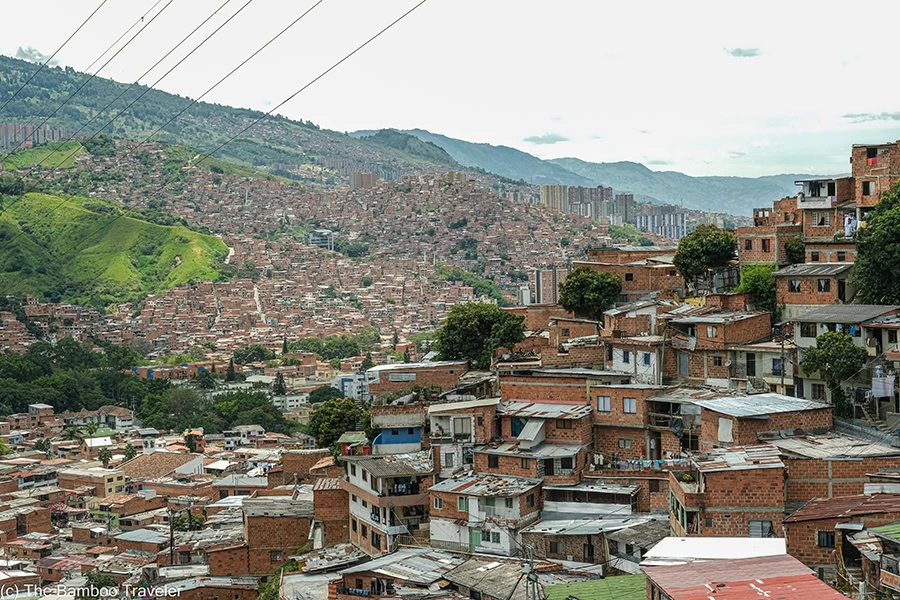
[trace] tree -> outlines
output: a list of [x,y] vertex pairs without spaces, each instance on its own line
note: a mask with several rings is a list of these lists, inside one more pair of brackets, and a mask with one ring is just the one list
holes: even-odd
[[725,267],[735,256],[737,249],[737,242],[735,236],[730,232],[711,225],[700,225],[690,234],[681,239],[677,250],[674,256],[674,264],[682,276],[689,281],[694,281],[702,277],[706,277],[709,271],[714,271]]
[[800,264],[805,262],[805,247],[801,236],[797,235],[788,240],[785,244],[785,251],[788,261],[793,264]]
[[289,345],[286,337],[283,338],[282,351],[282,355],[287,354],[289,351]]
[[4,175],[0,177],[0,196],[4,195],[13,196],[22,196],[25,192],[25,186],[24,181],[21,177],[17,177],[12,175]]
[[231,358],[228,365],[225,379],[227,382],[231,382],[235,381],[236,377],[235,372],[234,362],[233,358]]
[[325,385],[317,388],[310,393],[309,398],[310,404],[318,404],[333,399],[339,399],[344,397],[341,391],[329,385]]
[[198,448],[199,435],[193,433],[189,433],[184,436],[185,445],[191,453],[196,453]]
[[741,283],[734,291],[749,294],[751,300],[755,307],[773,313],[777,311],[776,284],[773,274],[776,269],[775,265],[750,265],[741,270]]
[[287,388],[283,374],[280,372],[278,372],[273,383],[273,394],[277,396],[283,396],[287,394]]
[[316,439],[316,443],[319,448],[330,448],[344,432],[355,430],[364,417],[364,413],[352,399],[340,398],[335,398],[326,401],[314,409],[309,420],[308,427],[310,434]]
[[395,351],[396,349],[397,344],[398,346],[400,340],[397,332],[396,329],[393,333],[392,342],[392,347]]
[[362,283],[363,287],[371,287],[373,284],[373,278],[369,276],[364,276],[362,280]]
[[567,310],[584,317],[599,321],[603,318],[602,313],[610,307],[619,297],[622,287],[622,281],[616,274],[599,272],[586,268],[579,268],[572,272],[560,286],[559,291],[560,304]]
[[85,424],[84,431],[87,437],[93,437],[97,432],[100,426],[96,422],[92,421]]
[[126,461],[131,460],[137,456],[137,449],[130,442],[126,444],[123,453]]
[[83,441],[84,437],[80,431],[77,427],[70,427],[65,429],[63,433],[63,439],[78,442],[79,444]]
[[34,450],[41,452],[44,452],[47,458],[51,457],[52,449],[52,445],[50,441],[46,438],[41,438],[36,440],[34,444]]
[[109,448],[106,447],[99,449],[97,457],[103,464],[104,468],[108,468],[109,464],[113,457],[112,451]]
[[476,368],[485,369],[490,367],[494,354],[498,348],[510,348],[524,339],[524,317],[504,311],[492,304],[471,303],[452,306],[444,325],[437,334],[437,347],[444,360],[456,360],[463,359],[472,361]]
[[173,521],[173,530],[182,532],[198,530],[202,529],[204,521],[203,516],[190,513],[186,513],[175,517]]
[[254,344],[245,348],[234,351],[233,356],[234,363],[242,364],[246,364],[254,362],[261,362],[275,358],[275,353],[258,344]]
[[193,381],[198,388],[206,390],[213,390],[216,386],[216,379],[210,371],[204,369],[197,374]]
[[900,184],[896,184],[884,194],[866,218],[866,226],[858,229],[855,234],[856,254],[853,275],[855,286],[858,290],[859,301],[871,304],[900,304]]
[[371,356],[371,353],[367,352],[361,364],[361,370],[366,371],[371,368],[375,366],[375,364]]
[[818,372],[831,392],[832,402],[838,416],[852,418],[852,407],[841,387],[841,383],[852,378],[864,367],[867,361],[867,353],[865,349],[853,343],[853,339],[848,333],[835,331],[822,334],[816,340],[816,346],[805,350],[800,367],[808,374]]

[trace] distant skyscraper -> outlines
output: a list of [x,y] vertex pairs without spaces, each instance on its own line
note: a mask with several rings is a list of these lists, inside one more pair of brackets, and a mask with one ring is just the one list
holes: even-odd
[[350,187],[353,189],[366,188],[370,188],[375,186],[377,182],[377,176],[373,173],[365,173],[356,171],[350,172]]
[[541,187],[541,204],[553,210],[564,212],[569,212],[569,205],[568,186],[559,184],[543,184]]
[[551,266],[549,267],[537,268],[534,275],[535,281],[535,295],[534,302],[537,304],[554,304],[558,303],[558,293],[559,285],[564,282],[568,274],[568,269],[560,266]]
[[517,304],[520,306],[526,306],[532,304],[531,297],[531,291],[529,285],[521,285],[517,291]]

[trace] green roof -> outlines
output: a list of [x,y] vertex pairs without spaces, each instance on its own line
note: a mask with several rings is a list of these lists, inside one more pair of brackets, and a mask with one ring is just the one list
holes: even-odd
[[98,437],[114,437],[117,435],[117,431],[113,429],[106,427],[99,427],[94,434],[88,434],[87,430],[83,428],[80,429],[80,433],[85,437],[95,438]]
[[368,443],[368,440],[364,432],[344,432],[336,442],[340,444],[348,444],[351,446],[364,445]]
[[870,532],[896,541],[900,541],[900,521],[876,527],[867,528]]
[[646,588],[646,576],[642,574],[635,575],[613,576],[602,579],[586,581],[577,583],[563,584],[543,588],[548,600],[566,600],[570,595],[582,600],[609,600],[613,598],[617,600],[646,600],[647,595]]

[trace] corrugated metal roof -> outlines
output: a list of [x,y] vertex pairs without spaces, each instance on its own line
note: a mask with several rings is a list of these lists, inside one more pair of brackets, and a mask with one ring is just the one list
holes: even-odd
[[714,560],[674,566],[653,566],[644,568],[646,575],[674,600],[707,600],[713,597],[719,600],[757,600],[761,597],[777,600],[820,600],[845,599],[845,597],[814,576],[811,570],[795,558],[787,555],[733,560]]
[[734,417],[752,417],[780,413],[816,410],[828,408],[825,404],[818,402],[772,393],[765,393],[742,396],[730,396],[711,399],[698,400],[694,402],[705,409]]
[[540,458],[553,458],[572,457],[576,456],[583,446],[575,444],[560,444],[542,443],[533,448],[526,450],[519,448],[519,442],[505,442],[493,447],[489,446],[484,446],[476,450],[489,454],[496,454]]
[[431,451],[422,451],[417,453],[401,454],[373,457],[369,456],[357,459],[354,461],[375,477],[393,477],[429,474],[433,472],[434,468]]
[[729,560],[775,556],[786,554],[786,540],[782,538],[698,537],[666,537],[651,549],[646,552],[644,556],[645,562],[652,562],[663,561],[684,563],[695,560],[730,559]]
[[791,276],[804,277],[822,276],[825,277],[838,275],[852,269],[853,263],[846,262],[837,262],[835,263],[816,263],[794,264],[779,270],[773,274],[776,277],[787,277]]
[[872,319],[886,315],[900,309],[900,306],[894,305],[836,304],[824,306],[804,312],[794,318],[792,322],[841,323],[862,324]]
[[542,480],[513,476],[472,473],[447,479],[431,487],[431,491],[455,493],[478,496],[517,496],[539,485]]
[[567,600],[570,596],[581,600],[646,600],[646,576],[642,574],[621,576],[610,577],[588,581],[550,586],[543,588],[548,600]]
[[342,570],[341,574],[373,572],[399,580],[424,585],[429,585],[438,579],[444,574],[464,562],[463,557],[439,550],[411,548],[402,548],[394,552],[374,560]]
[[868,531],[876,536],[887,538],[895,542],[900,543],[900,521],[876,527],[872,527],[868,528]]
[[785,464],[781,461],[779,448],[768,445],[736,447],[716,449],[704,454],[696,455],[694,461],[701,472],[712,472],[732,470],[741,470],[765,468],[783,468]]
[[861,439],[835,432],[831,432],[820,435],[805,435],[785,438],[777,437],[765,437],[762,441],[775,446],[784,452],[808,458],[853,458],[877,456],[900,456],[900,449],[876,442]]
[[586,404],[575,405],[571,404],[541,403],[514,400],[500,403],[500,412],[506,416],[514,416],[524,418],[555,419],[579,419],[592,415],[592,407]]
[[491,398],[471,400],[430,405],[427,408],[428,413],[434,415],[487,406],[498,405],[500,402],[500,397],[495,398]]
[[816,499],[812,500],[784,520],[785,523],[830,519],[839,519],[872,514],[893,513],[900,513],[900,495],[888,494],[878,494],[869,496],[861,495],[838,497],[827,499]]

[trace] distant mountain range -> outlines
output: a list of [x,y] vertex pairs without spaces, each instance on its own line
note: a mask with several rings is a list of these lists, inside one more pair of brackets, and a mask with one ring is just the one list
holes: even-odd
[[[654,171],[640,163],[628,161],[605,163],[593,163],[574,158],[544,160],[522,151],[510,147],[464,141],[420,129],[401,131],[444,149],[454,159],[463,166],[476,167],[501,176],[537,184],[561,184],[581,186],[593,186],[602,185],[612,187],[618,192],[633,192],[637,200],[683,205],[687,208],[743,215],[751,214],[752,208],[770,206],[773,201],[796,193],[795,180],[814,176],[803,174],[782,174],[755,178],[714,176],[696,177],[673,171]],[[359,137],[374,135],[377,131],[356,131],[350,136]]]

